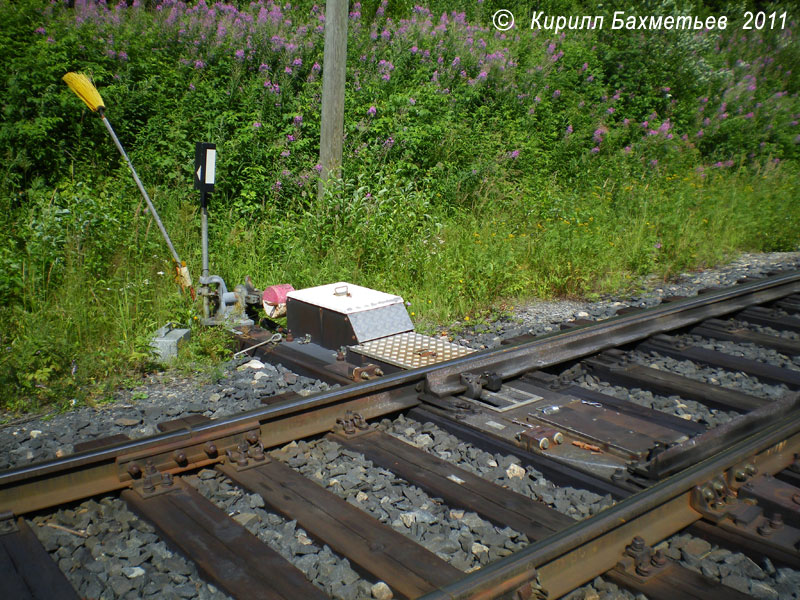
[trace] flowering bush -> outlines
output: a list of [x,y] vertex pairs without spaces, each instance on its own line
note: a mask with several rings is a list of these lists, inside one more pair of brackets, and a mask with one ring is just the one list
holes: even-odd
[[[594,161],[635,160],[645,169],[672,156],[680,162],[752,164],[797,159],[800,109],[797,93],[800,62],[794,20],[785,31],[744,32],[732,24],[726,32],[621,32],[612,30],[551,32],[527,29],[524,19],[511,31],[500,33],[490,25],[494,2],[477,2],[466,13],[445,10],[446,1],[434,2],[434,8],[375,0],[352,4],[349,17],[345,171],[353,177],[391,163],[405,176],[444,171],[437,190],[447,202],[459,202],[482,187],[463,173],[503,170],[512,151],[518,173],[547,171],[557,164],[590,169]],[[57,0],[48,3],[29,0],[22,11],[4,5],[4,18],[9,24],[1,44],[9,110],[0,132],[11,158],[7,186],[25,187],[38,176],[56,182],[76,160],[96,164],[109,158],[102,129],[81,119],[59,78],[68,68],[90,72],[107,102],[109,115],[151,181],[187,181],[192,140],[207,138],[219,144],[219,197],[228,204],[284,204],[310,194],[318,147],[324,8],[305,0],[294,6],[265,0],[242,5],[164,0],[147,9],[137,0],[130,5],[76,0],[74,9]],[[677,11],[668,1],[659,8],[666,14]]]

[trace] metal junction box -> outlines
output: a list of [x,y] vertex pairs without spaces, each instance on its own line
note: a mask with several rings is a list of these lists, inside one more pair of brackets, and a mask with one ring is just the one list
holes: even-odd
[[309,335],[313,342],[331,350],[405,332],[413,331],[414,327],[401,297],[343,282],[339,282],[290,292],[287,295],[287,324],[295,338]]

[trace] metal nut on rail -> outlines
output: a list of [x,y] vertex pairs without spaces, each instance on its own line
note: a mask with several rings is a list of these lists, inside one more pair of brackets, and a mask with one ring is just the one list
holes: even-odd
[[175,450],[172,456],[174,461],[180,466],[184,466],[188,464],[188,460],[184,450]]

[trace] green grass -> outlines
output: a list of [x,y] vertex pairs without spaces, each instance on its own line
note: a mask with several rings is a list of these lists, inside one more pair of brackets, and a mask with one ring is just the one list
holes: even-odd
[[[5,161],[0,192],[0,408],[17,413],[98,401],[155,367],[147,346],[154,331],[169,320],[191,326],[194,339],[175,367],[184,372],[211,371],[230,352],[223,333],[199,328],[200,304],[177,291],[169,255],[131,179],[101,125],[59,79],[69,69],[91,73],[107,105],[109,117],[137,167],[178,250],[197,281],[200,263],[198,199],[190,184],[193,143],[201,138],[218,144],[217,187],[211,198],[211,268],[232,287],[250,275],[257,286],[288,282],[298,288],[343,280],[403,295],[420,328],[481,321],[532,298],[595,298],[604,293],[632,293],[645,277],[667,278],[684,270],[718,264],[743,251],[796,250],[800,241],[799,170],[800,46],[789,31],[751,32],[745,44],[733,23],[726,32],[652,32],[648,35],[582,30],[554,39],[526,30],[505,38],[482,33],[498,3],[470,4],[463,18],[451,13],[440,35],[430,33],[444,10],[465,9],[446,0],[434,0],[431,15],[409,3],[390,2],[384,15],[378,1],[363,2],[361,25],[350,24],[343,166],[345,177],[322,201],[315,198],[319,132],[322,45],[312,1],[283,6],[284,18],[259,22],[260,7],[240,2],[250,19],[203,7],[160,10],[83,5],[74,9],[40,0],[0,3],[0,78],[8,83],[0,132]],[[569,2],[570,11],[598,11],[596,3]],[[244,53],[243,40],[252,40],[252,55]]]

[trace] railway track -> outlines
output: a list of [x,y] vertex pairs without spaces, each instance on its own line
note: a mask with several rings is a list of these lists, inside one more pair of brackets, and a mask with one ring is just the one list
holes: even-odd
[[[252,353],[341,385],[366,374],[370,379],[305,397],[285,395],[256,410],[213,421],[195,415],[160,424],[161,434],[140,440],[107,439],[76,448],[76,454],[0,472],[0,546],[0,588],[6,597],[78,598],[63,572],[77,569],[83,560],[102,566],[92,551],[60,556],[58,538],[39,541],[45,529],[66,537],[98,538],[93,518],[112,505],[141,528],[144,541],[163,540],[191,563],[175,562],[173,581],[145,581],[148,572],[138,565],[104,578],[116,597],[140,597],[148,586],[192,587],[193,568],[216,589],[236,598],[402,597],[407,598],[557,598],[599,576],[625,589],[654,598],[739,598],[756,591],[719,584],[721,575],[688,568],[686,557],[664,541],[680,533],[789,569],[800,569],[800,283],[799,271],[681,299],[598,323],[577,323],[562,332],[537,338],[522,337],[498,350],[472,353],[412,370],[328,362],[301,352],[300,341],[255,347]],[[254,329],[242,336],[243,347],[254,346],[272,335]],[[325,572],[337,569],[338,586],[322,584]],[[138,545],[131,549],[145,564],[154,557]],[[53,510],[70,518],[66,526],[52,520]],[[331,563],[301,557],[330,553]]]

